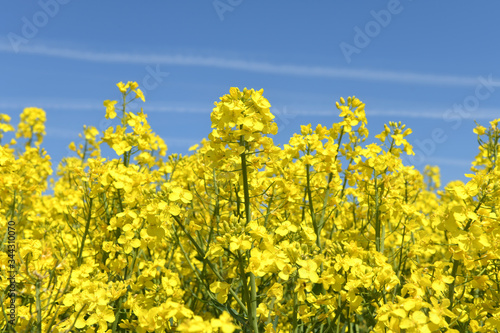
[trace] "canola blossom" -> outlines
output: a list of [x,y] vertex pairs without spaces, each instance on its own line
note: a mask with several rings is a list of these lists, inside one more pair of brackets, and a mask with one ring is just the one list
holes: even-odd
[[[211,114],[212,128],[206,139],[190,149],[190,155],[167,154],[167,145],[149,126],[146,113],[129,111],[128,103],[146,98],[135,82],[116,84],[123,100],[105,100],[102,114],[117,124],[101,132],[85,125],[81,136],[85,143],[68,145],[75,155],[65,157],[55,170],[43,146],[46,113],[40,108],[25,108],[16,131],[8,115],[0,114],[0,141],[7,132],[15,132],[15,140],[0,143],[0,225],[5,232],[11,220],[17,227],[15,323],[9,323],[11,299],[5,291],[1,296],[0,326],[7,332],[235,332],[497,332],[500,325],[500,168],[497,162],[500,145],[499,119],[474,129],[480,146],[466,183],[453,181],[441,189],[439,168],[427,166],[423,173],[402,161],[401,154],[414,154],[406,138],[413,131],[399,122],[389,122],[375,137],[375,143],[366,144],[369,134],[364,104],[357,97],[341,98],[332,114],[332,126],[304,126],[284,145],[276,145],[271,137],[279,131],[263,90],[233,88],[216,103]],[[9,289],[7,231],[0,245],[0,284],[3,291]],[[111,159],[103,157],[103,147],[110,147],[117,156]],[[50,186],[54,194],[44,194]]]

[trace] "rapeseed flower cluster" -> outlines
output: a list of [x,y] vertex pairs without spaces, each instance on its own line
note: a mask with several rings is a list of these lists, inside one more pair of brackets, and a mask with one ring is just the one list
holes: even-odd
[[[192,155],[167,155],[167,144],[150,127],[145,112],[129,112],[128,103],[145,97],[136,82],[117,83],[123,100],[104,100],[105,116],[118,123],[101,133],[95,127],[83,127],[82,144],[69,146],[76,156],[65,157],[56,170],[57,180],[49,183],[52,167],[50,158],[42,147],[45,117],[42,109],[26,108],[16,131],[7,115],[0,115],[0,140],[5,132],[14,131],[16,139],[0,144],[0,224],[5,231],[9,220],[14,220],[17,228],[17,286],[15,331],[20,332],[447,332],[497,332],[500,325],[500,169],[498,161],[500,131],[498,118],[487,127],[476,125],[479,149],[466,183],[455,181],[441,189],[438,167],[426,167],[423,173],[402,162],[401,154],[414,154],[406,138],[412,131],[400,122],[389,122],[375,138],[379,141],[365,144],[369,135],[364,103],[354,96],[335,103],[341,119],[329,126],[307,124],[284,145],[275,145],[271,136],[279,131],[262,90],[233,88],[216,103],[211,115],[212,131],[200,144],[192,147]],[[1,287],[7,290],[7,237],[3,237],[0,247]],[[10,297],[5,292],[1,296],[0,324],[8,331]],[[101,150],[107,144],[118,157],[105,159]],[[51,185],[54,194],[41,195]]]

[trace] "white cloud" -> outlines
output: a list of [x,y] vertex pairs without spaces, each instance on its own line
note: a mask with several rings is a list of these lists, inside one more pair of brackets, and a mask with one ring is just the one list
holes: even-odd
[[[194,56],[179,54],[147,54],[112,52],[101,52],[84,49],[73,49],[61,47],[55,47],[39,44],[30,44],[19,48],[18,53],[37,55],[93,62],[111,63],[163,64],[170,65],[191,66],[228,69],[281,75],[351,79],[365,81],[396,82],[400,83],[457,86],[475,86],[479,82],[477,77],[428,74],[409,72],[379,70],[357,69],[339,68],[323,66],[309,66],[280,64],[203,56]],[[5,41],[0,41],[0,52],[7,53],[15,53],[11,45]],[[500,86],[500,82],[494,82],[494,86]]]
[[[100,102],[85,101],[79,100],[72,101],[66,100],[60,102],[56,101],[34,101],[32,100],[28,102],[20,101],[0,101],[0,113],[3,110],[15,110],[22,111],[25,107],[34,106],[47,110],[76,111],[89,111],[104,112],[105,109]],[[372,117],[382,117],[393,116],[398,119],[403,118],[436,119],[443,119],[443,115],[446,109],[438,109],[422,111],[416,110],[382,110],[366,109],[366,114],[368,119]],[[209,115],[212,111],[211,107],[204,108],[197,106],[163,106],[157,102],[153,104],[145,104],[143,107],[145,113],[185,113],[204,114]],[[304,116],[320,116],[334,117],[338,115],[337,109],[333,108],[330,110],[288,110],[283,114],[287,117]],[[470,119],[480,120],[481,119],[492,120],[498,118],[500,114],[500,110],[484,108],[470,116]],[[279,116],[284,110],[280,108],[274,108],[275,114]],[[135,107],[136,112],[138,107]],[[273,112],[273,107],[270,111]],[[181,104],[180,102],[175,104]]]
[[79,139],[78,134],[84,131],[80,130],[79,132],[67,129],[68,128],[51,127],[47,127],[45,130],[47,138],[48,137],[63,139],[75,140]]
[[425,164],[438,165],[447,165],[459,167],[471,167],[472,163],[472,160],[460,159],[452,158],[432,157],[427,157],[425,161]]
[[[447,109],[439,109],[423,111],[415,110],[372,110],[370,109],[365,111],[367,116],[367,117],[376,116],[390,116],[408,118],[433,119],[439,119],[443,120],[443,116]],[[500,114],[500,110],[483,109],[482,111],[471,114],[470,119],[492,119],[496,118]]]
[[[78,101],[72,102],[66,100],[62,102],[52,101],[49,102],[45,101],[32,101],[26,102],[18,101],[0,102],[0,110],[16,110],[21,111],[25,108],[31,106],[41,108],[46,110],[77,111],[92,111],[103,112],[104,115],[105,108],[102,103],[96,102],[95,103]],[[143,107],[145,113],[151,112],[168,113],[199,113],[210,114],[212,110],[211,108],[192,107],[173,107],[157,105],[149,105],[147,104],[141,107]],[[133,110],[137,111],[137,105],[133,106]]]
[[[78,132],[59,127],[46,127],[46,137],[64,139],[68,141],[68,143],[71,141],[78,141],[76,142],[83,140],[77,135],[83,131],[82,129]],[[188,147],[200,143],[202,139],[196,138],[172,137],[161,137],[169,147]]]
[[193,145],[198,144],[203,140],[201,139],[191,138],[171,137],[162,137],[162,138],[167,145],[167,146],[184,147],[188,147]]
[[81,101],[75,101],[74,103],[66,101],[62,102],[58,102],[36,101],[32,100],[30,101],[24,100],[22,101],[4,101],[0,102],[0,110],[16,110],[21,111],[27,107],[36,107],[44,109],[53,109],[60,110],[58,109],[69,110],[105,110],[101,103],[94,104],[90,103],[82,104]]

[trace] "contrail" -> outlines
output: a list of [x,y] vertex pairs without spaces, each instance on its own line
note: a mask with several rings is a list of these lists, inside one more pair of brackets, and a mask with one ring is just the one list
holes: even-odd
[[[90,111],[104,112],[105,108],[103,107],[101,102],[95,102],[77,100],[73,102],[67,100],[63,102],[32,101],[28,102],[15,101],[13,102],[0,102],[0,110],[16,110],[21,111],[26,107],[32,106],[41,108],[46,110],[63,111],[79,111],[83,110]],[[414,110],[374,110],[367,108],[366,113],[367,118],[392,116],[396,118],[442,119],[446,108],[422,111]],[[191,106],[180,107],[174,106],[162,106],[157,103],[150,105],[145,104],[143,108],[145,113],[166,113],[205,114],[209,115],[212,111],[212,106],[206,108]],[[287,110],[284,116],[317,116],[336,117],[339,111],[334,107],[330,110],[309,110],[299,111]],[[482,111],[472,114],[469,118],[478,120],[483,119],[491,120],[500,116],[500,109],[482,109]],[[274,108],[279,116],[281,109],[271,107],[271,113]]]
[[[0,52],[7,53],[29,54],[85,61],[105,63],[152,64],[158,64],[215,68],[271,74],[304,77],[322,77],[338,79],[347,79],[367,81],[393,82],[411,84],[458,86],[474,86],[478,84],[478,77],[428,74],[409,72],[378,70],[337,68],[325,66],[310,66],[287,64],[280,64],[214,57],[185,55],[181,54],[148,54],[113,52],[101,52],[89,50],[54,47],[39,44],[35,45],[25,45],[15,52],[11,45],[5,41],[0,41]],[[493,86],[500,87],[500,82],[494,82]]]

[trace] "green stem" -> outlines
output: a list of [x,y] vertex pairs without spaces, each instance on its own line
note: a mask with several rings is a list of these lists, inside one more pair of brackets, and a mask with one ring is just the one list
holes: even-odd
[[329,195],[329,187],[331,182],[333,178],[333,174],[331,171],[329,174],[325,192],[325,195],[323,199],[323,208],[321,214],[320,220],[318,224],[318,228],[320,229],[320,233],[325,221],[325,217],[326,211]]
[[320,231],[316,222],[316,216],[314,210],[312,198],[311,186],[310,181],[310,165],[306,163],[306,176],[307,188],[308,204],[312,220],[313,227],[316,235],[316,243],[321,252],[321,250]]
[[36,300],[37,320],[37,332],[41,333],[42,331],[42,311],[41,306],[40,289],[41,279],[37,279],[36,284],[35,282],[36,292]]
[[[460,260],[458,260],[454,259],[452,254],[451,259],[453,263],[451,275],[454,279],[452,283],[449,285],[448,294],[448,298],[450,301],[449,309],[452,310],[453,308],[454,297],[456,278],[460,264]],[[475,209],[474,208],[474,213],[477,213],[482,204],[484,199],[486,198],[486,194],[484,194],[479,201]],[[472,224],[473,220],[469,219],[466,225],[463,230],[464,232],[468,232],[468,231]]]
[[82,263],[83,258],[82,257],[86,239],[87,235],[89,231],[90,223],[91,219],[92,211],[93,198],[89,198],[89,207],[87,219],[84,234],[82,240],[81,247],[79,252],[78,261],[77,259],[79,267]]
[[[226,282],[225,280],[219,272],[209,260],[205,259],[206,254],[201,247],[200,247],[182,224],[178,216],[172,216],[172,217],[180,227],[193,245],[198,253],[203,258],[203,262],[206,262],[208,266],[216,276],[220,280],[218,281]],[[229,291],[230,293],[235,299],[245,313],[246,314],[247,310],[243,303],[238,296],[230,286]],[[196,272],[193,265],[192,270]]]
[[292,321],[293,333],[298,333],[298,323],[297,319],[298,309],[297,297],[297,293],[294,293],[293,300],[293,312]]
[[379,195],[377,183],[377,176],[374,171],[375,192],[375,231],[376,249],[378,252],[382,252],[381,247],[381,229],[379,213]]
[[116,317],[114,323],[113,321],[112,333],[113,333],[117,332],[118,324],[120,320],[120,312],[122,308],[123,303],[122,298],[121,296],[118,300],[118,304],[116,312]]
[[[249,272],[250,280],[250,304],[249,311],[248,315],[250,323],[254,333],[259,333],[258,327],[257,310],[257,303],[256,286],[255,275],[251,272]],[[242,173],[245,204],[245,213],[246,221],[245,226],[247,226],[251,220],[250,209],[249,183],[248,180],[246,158],[245,151],[240,155],[241,161]],[[246,151],[246,143],[243,136],[241,136],[240,145],[245,147]],[[246,276],[242,276],[243,279],[246,279]]]

